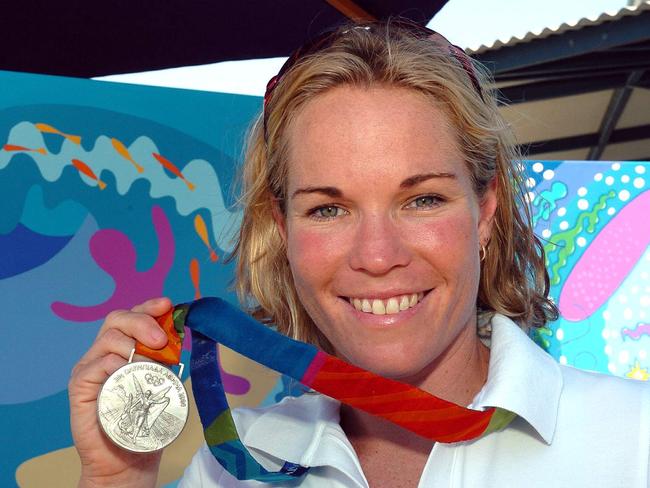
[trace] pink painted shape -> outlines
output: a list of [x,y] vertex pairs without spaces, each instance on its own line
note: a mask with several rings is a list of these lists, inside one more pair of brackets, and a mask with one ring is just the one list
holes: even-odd
[[219,344],[215,344],[217,351],[217,361],[219,365],[219,369],[222,382],[224,386],[224,391],[231,394],[238,395],[245,395],[250,389],[250,383],[246,378],[226,372],[222,367],[222,362],[220,358]]
[[624,328],[622,331],[622,335],[629,337],[634,340],[640,339],[642,335],[646,335],[650,336],[650,324],[643,323],[639,324],[633,329]]
[[91,254],[98,265],[102,269],[114,279],[115,287],[113,294],[103,303],[90,306],[81,306],[60,302],[53,302],[50,307],[55,314],[65,320],[76,322],[92,322],[103,318],[112,310],[127,309],[148,299],[162,295],[166,277],[173,264],[175,253],[175,242],[171,226],[162,208],[155,205],[152,209],[152,219],[159,246],[158,258],[150,269],[143,272],[136,271],[136,252],[132,241],[123,233],[114,229],[103,229],[94,234],[89,245]]
[[575,266],[566,280],[559,299],[559,307],[562,317],[570,321],[581,321],[588,317],[603,305],[618,288],[645,252],[650,241],[650,226],[647,221],[650,210],[650,191],[645,191],[624,207],[598,234]]

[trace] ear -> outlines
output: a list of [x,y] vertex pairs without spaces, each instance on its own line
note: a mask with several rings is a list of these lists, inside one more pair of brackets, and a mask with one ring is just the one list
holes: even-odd
[[278,199],[272,196],[270,197],[271,201],[272,215],[282,239],[286,245],[287,238],[286,225],[286,218],[280,207],[280,203]]
[[479,241],[481,245],[487,245],[490,239],[492,230],[494,217],[496,212],[498,202],[497,195],[497,178],[495,177],[490,182],[480,202],[480,213],[478,230],[479,236]]

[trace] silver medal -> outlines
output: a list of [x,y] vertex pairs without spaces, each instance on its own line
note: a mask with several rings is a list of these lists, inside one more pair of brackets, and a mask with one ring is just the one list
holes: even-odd
[[103,385],[97,400],[99,422],[105,433],[117,446],[133,452],[152,452],[162,449],[175,440],[184,428],[188,415],[188,397],[182,382],[170,369],[160,364],[148,361],[131,362],[131,361],[113,373]]

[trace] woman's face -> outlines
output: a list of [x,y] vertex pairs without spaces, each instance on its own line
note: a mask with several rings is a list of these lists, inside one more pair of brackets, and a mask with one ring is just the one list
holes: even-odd
[[288,132],[290,146],[286,215],[277,218],[287,245],[288,259],[300,300],[318,328],[328,339],[339,356],[359,366],[390,377],[406,379],[417,377],[439,358],[461,346],[461,331],[475,328],[475,306],[479,280],[479,243],[487,241],[496,203],[494,188],[490,188],[481,202],[475,194],[447,116],[428,99],[414,91],[397,88],[370,88],[338,87],[310,101],[301,109]]

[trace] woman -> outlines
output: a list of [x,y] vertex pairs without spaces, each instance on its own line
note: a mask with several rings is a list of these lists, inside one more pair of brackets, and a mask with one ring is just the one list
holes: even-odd
[[[541,245],[533,234],[525,209],[510,131],[498,114],[494,93],[486,89],[468,58],[438,35],[404,22],[340,28],[298,51],[268,85],[264,112],[252,131],[244,172],[244,215],[238,247],[238,287],[243,303],[258,303],[253,315],[295,338],[312,343],[362,368],[414,385],[450,401],[477,409],[495,405],[515,413],[515,419],[501,431],[466,443],[438,444],[319,395],[303,395],[267,409],[241,411],[235,415],[241,438],[264,465],[283,459],[312,468],[304,477],[285,486],[549,486],[647,486],[650,443],[650,390],[645,385],[592,375],[558,365],[527,338],[525,331],[556,317],[556,309],[547,298],[548,284]],[[95,398],[106,376],[125,363],[135,339],[150,347],[164,347],[165,341],[153,318],[169,310],[169,301],[160,299],[109,315],[94,345],[75,368],[70,384],[72,429],[83,467],[81,485],[153,486],[161,454],[132,455],[113,447],[97,428]],[[183,480],[182,486],[254,486],[257,482],[237,482],[203,449],[197,453]],[[639,457],[624,458],[609,446],[623,442]],[[629,417],[611,418],[614,405],[624,406]]]

